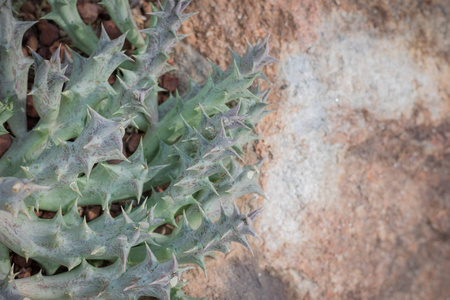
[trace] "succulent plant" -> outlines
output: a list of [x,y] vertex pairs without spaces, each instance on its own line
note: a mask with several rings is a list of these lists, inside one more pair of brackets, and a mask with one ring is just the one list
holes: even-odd
[[[251,224],[260,211],[242,214],[234,202],[236,198],[249,193],[263,194],[257,182],[259,165],[241,165],[242,146],[258,137],[252,132],[257,122],[266,114],[268,90],[261,91],[255,80],[264,77],[260,70],[265,65],[276,60],[269,55],[267,39],[254,46],[248,44],[247,52],[241,57],[232,51],[232,64],[224,71],[214,64],[209,77],[202,83],[191,82],[183,94],[176,92],[158,106],[158,77],[172,69],[167,62],[172,47],[186,36],[176,33],[182,23],[193,15],[183,13],[191,0],[167,0],[154,10],[150,27],[140,31],[135,23],[127,0],[106,0],[102,2],[119,28],[126,33],[111,41],[103,28],[99,39],[90,26],[83,23],[76,8],[76,0],[47,0],[53,11],[44,17],[54,21],[71,37],[74,47],[85,53],[88,58],[71,49],[61,64],[59,48],[48,61],[33,52],[33,59],[24,56],[22,49],[22,34],[35,23],[18,21],[12,15],[11,0],[0,0],[0,126],[1,134],[11,134],[14,143],[0,159],[0,275],[0,299],[137,299],[142,296],[151,296],[161,299],[192,299],[182,293],[181,275],[192,263],[205,269],[204,257],[217,251],[228,252],[230,242],[238,242],[250,249],[246,235],[257,236]],[[39,263],[45,271],[26,278],[16,279],[10,261],[10,251]],[[27,130],[26,104],[28,71],[32,65],[35,73],[34,83],[30,92],[40,119],[32,130]],[[138,148],[129,158],[124,155],[122,138],[127,128],[146,132]],[[80,217],[79,207],[83,205],[101,205],[103,214],[90,222]],[[113,217],[110,212],[111,204],[121,201],[126,204],[119,216]],[[169,235],[158,234],[155,229],[169,223],[176,229]],[[122,48],[126,38],[135,48],[132,57],[125,55]],[[52,219],[41,219],[34,213],[40,210],[57,212]],[[117,73],[117,80],[111,86],[107,79]],[[65,272],[54,274],[62,266],[68,268]],[[121,160],[113,165],[110,160]]]

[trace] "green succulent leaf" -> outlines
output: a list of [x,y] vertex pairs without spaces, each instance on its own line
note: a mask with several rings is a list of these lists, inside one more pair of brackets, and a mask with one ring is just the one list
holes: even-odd
[[[181,290],[186,283],[179,281],[183,273],[195,265],[206,271],[205,256],[211,256],[217,251],[228,253],[232,242],[240,243],[251,251],[247,236],[258,237],[252,223],[262,210],[241,214],[234,200],[246,194],[254,193],[265,196],[257,181],[262,162],[255,165],[243,165],[243,145],[258,138],[254,132],[257,123],[268,113],[266,101],[270,90],[261,90],[255,81],[264,77],[261,68],[277,60],[269,55],[268,40],[249,46],[242,57],[232,51],[232,62],[224,71],[212,63],[212,72],[205,82],[190,81],[186,92],[175,91],[163,104],[158,104],[158,78],[172,68],[167,63],[171,49],[186,36],[177,33],[183,22],[195,14],[184,13],[191,0],[166,0],[151,12],[150,27],[140,30],[134,20],[128,0],[103,0],[103,4],[123,34],[112,41],[102,26],[99,39],[91,25],[84,24],[77,10],[76,0],[47,0],[53,10],[44,17],[57,23],[71,38],[74,46],[89,56],[70,49],[61,64],[59,47],[48,61],[33,51],[33,60],[24,56],[22,50],[22,35],[34,23],[15,21],[10,0],[0,0],[0,134],[11,134],[13,144],[0,160],[0,299],[139,299],[142,295],[165,299],[192,300]],[[10,251],[39,263],[45,271],[26,278],[17,279],[10,261]],[[26,106],[28,70],[34,63],[34,84],[29,93],[40,119],[33,129],[27,130]],[[123,144],[138,131],[144,136],[131,154]],[[99,213],[89,223],[82,213],[86,205],[99,205]],[[122,48],[126,38],[136,47],[131,58]],[[40,210],[55,212],[52,219],[38,218]],[[174,229],[170,234],[161,234],[160,228],[170,226]],[[111,76],[115,76],[115,84],[109,84]],[[67,271],[58,273],[62,265]]]

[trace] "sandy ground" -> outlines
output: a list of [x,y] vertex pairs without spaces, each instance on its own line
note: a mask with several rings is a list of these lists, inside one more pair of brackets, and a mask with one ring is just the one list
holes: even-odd
[[208,278],[199,271],[194,271],[186,278],[193,281],[188,288],[190,295],[218,299],[443,299],[450,296],[449,282],[450,278],[450,121],[449,114],[450,96],[449,73],[450,49],[449,22],[450,3],[446,1],[363,1],[251,1],[243,0],[221,1],[200,0],[193,3],[191,10],[200,12],[182,29],[186,32],[195,32],[178,51],[185,54],[181,61],[198,60],[198,54],[207,56],[223,67],[230,61],[227,46],[241,53],[245,50],[245,37],[253,42],[271,33],[272,54],[281,62],[266,69],[273,91],[270,101],[275,112],[260,125],[259,133],[266,139],[248,147],[252,161],[267,155],[263,171],[263,184],[269,200],[251,198],[244,207],[253,208],[263,205],[265,210],[257,225],[263,242],[254,241],[255,256],[251,257],[241,246],[235,245],[231,254],[208,261]]

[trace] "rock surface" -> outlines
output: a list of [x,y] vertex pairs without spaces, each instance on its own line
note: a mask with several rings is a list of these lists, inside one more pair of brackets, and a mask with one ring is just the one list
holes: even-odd
[[271,0],[261,1],[239,0],[222,1],[195,0],[191,10],[200,12],[182,30],[195,33],[179,51],[198,61],[193,51],[209,57],[223,67],[230,61],[226,45],[242,53],[245,49],[244,36],[253,42],[271,33],[272,54],[281,60],[279,64],[266,69],[274,88],[271,98],[272,108],[277,111],[266,118],[258,130],[265,140],[249,147],[255,159],[268,155],[263,170],[263,184],[269,200],[251,199],[247,208],[265,207],[265,211],[259,220],[258,229],[263,242],[254,241],[255,258],[237,245],[232,246],[233,252],[208,261],[208,278],[196,269],[188,274],[188,293],[193,296],[205,296],[209,299],[445,299],[450,296],[450,136],[450,27],[449,23],[450,3],[444,0],[410,1],[325,1]]

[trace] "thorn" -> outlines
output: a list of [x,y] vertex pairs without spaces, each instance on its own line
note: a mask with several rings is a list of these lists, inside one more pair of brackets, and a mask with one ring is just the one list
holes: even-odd
[[124,218],[126,224],[134,224],[134,223],[130,218],[125,211],[121,205],[122,214]]
[[106,280],[104,283],[103,281],[102,287],[99,293],[96,297],[95,299],[97,299],[104,294],[109,284]]
[[84,216],[83,219],[81,226],[82,227],[82,231],[81,233],[85,239],[88,239],[90,236],[92,232],[92,231],[88,225],[86,220],[86,216]]
[[221,201],[220,204],[220,219],[218,220],[226,220],[228,218],[226,214],[225,209]]
[[65,224],[62,223],[64,223],[62,211],[62,206],[60,205],[59,209],[53,219],[53,221],[56,225],[59,229],[60,228]]
[[135,288],[139,286],[137,285],[133,284],[128,286],[122,291],[125,292],[127,291]]
[[234,180],[233,176],[231,174],[224,164],[223,160],[220,160],[218,163],[218,164],[221,168],[226,174],[230,179]]
[[103,25],[103,22],[101,25],[101,33],[99,41],[99,45],[103,43],[109,42],[112,40],[109,37],[109,36],[106,31]]
[[251,221],[255,221],[253,220],[256,219],[257,216],[263,211],[263,207],[261,207],[256,210],[247,215],[248,219],[249,217]]
[[50,62],[51,64],[55,64],[60,66],[60,57],[61,45],[60,43],[58,47],[51,57]]
[[186,212],[187,211],[183,210],[183,224],[184,226],[188,226],[190,227],[186,214]]
[[83,197],[82,193],[81,193],[77,184],[76,180],[74,181],[73,182],[69,184],[69,186],[71,189],[71,190],[75,192],[82,197]]
[[8,278],[9,278],[8,282],[10,283],[14,281],[14,278],[21,272],[14,273],[14,268],[15,264],[13,263],[8,274]]
[[74,258],[71,263],[70,261],[68,266],[67,264],[67,267],[69,271],[70,271],[78,265],[79,263],[78,259],[80,258]]
[[143,190],[143,185],[141,181],[137,180],[136,180],[132,182],[132,186],[133,186],[135,190],[138,203],[139,204],[141,196],[142,196]]
[[201,181],[207,185],[205,186],[215,194],[218,196],[220,196],[219,194],[212,183],[208,178],[206,178]]
[[148,263],[150,263],[149,266],[150,268],[153,264],[154,263],[158,263],[158,261],[151,250],[147,242],[144,242],[146,249],[146,260],[148,260],[147,264]]
[[100,246],[102,247],[99,247],[94,250],[89,254],[91,255],[101,255],[105,253],[106,251],[106,247],[104,246]]

